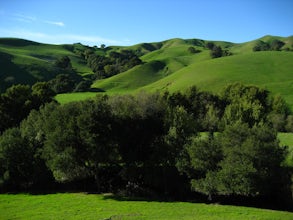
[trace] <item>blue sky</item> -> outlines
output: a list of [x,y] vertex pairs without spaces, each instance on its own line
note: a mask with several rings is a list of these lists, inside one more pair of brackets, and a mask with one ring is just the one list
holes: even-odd
[[45,43],[59,44],[80,42],[87,45],[131,45],[144,42],[155,42],[175,38],[197,38],[207,40],[221,40],[235,42],[243,42],[250,41],[268,34],[272,35],[285,36],[293,35],[293,0],[175,0],[51,0],[0,0],[0,37],[14,37],[27,39]]

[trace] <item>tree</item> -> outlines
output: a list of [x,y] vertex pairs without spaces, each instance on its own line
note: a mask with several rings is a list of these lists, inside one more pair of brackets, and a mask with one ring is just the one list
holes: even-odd
[[55,63],[56,67],[66,70],[72,70],[72,67],[70,58],[67,56],[62,56],[62,57],[56,60]]
[[71,181],[80,178],[86,177],[88,173],[86,169],[86,165],[84,160],[86,159],[82,142],[77,125],[77,117],[81,114],[80,109],[80,105],[77,103],[71,103],[64,106],[60,106],[54,109],[45,119],[43,127],[44,131],[44,146],[42,150],[42,156],[46,163],[46,164],[53,174],[54,178],[58,181],[62,182]]
[[0,178],[8,188],[12,189],[19,188],[25,189],[29,187],[33,184],[33,176],[34,158],[34,154],[33,150],[26,139],[22,137],[19,128],[12,128],[5,131],[0,138]]
[[53,79],[49,81],[50,88],[57,94],[61,93],[72,92],[75,87],[75,79],[69,74],[59,74]]
[[215,46],[216,45],[212,42],[207,42],[206,44],[206,48],[209,48],[207,49],[212,50]]
[[10,127],[17,126],[20,121],[25,118],[33,107],[33,103],[32,99],[31,90],[29,86],[27,85],[15,85],[7,89],[5,93],[1,94],[0,99],[0,115],[1,119],[0,125],[1,123],[0,132],[1,132]]
[[[266,125],[256,125],[252,128],[247,127],[249,125],[236,123],[236,124],[229,127],[223,132],[223,136],[221,138],[221,142],[223,149],[224,160],[220,163],[221,169],[219,172],[219,177],[221,184],[219,187],[219,192],[225,194],[254,195],[270,195],[280,188],[280,182],[281,164],[284,159],[285,149],[280,148],[277,137],[277,133],[272,129]],[[232,182],[227,180],[233,178],[234,178]]]
[[221,47],[220,46],[216,46],[216,44],[211,50],[210,54],[212,58],[218,58],[223,56],[223,51]]
[[219,169],[218,164],[222,159],[222,149],[214,135],[209,134],[207,138],[193,136],[192,141],[186,144],[180,158],[177,162],[176,166],[179,171],[188,175],[191,180],[191,188],[195,191],[203,193],[209,195],[209,199],[211,199],[211,196],[216,193],[217,183],[216,185],[215,178],[216,177],[215,173]]
[[192,188],[196,191],[204,193],[210,197],[214,194],[223,195],[241,195],[245,196],[268,195],[272,195],[284,186],[281,177],[282,169],[281,164],[284,159],[285,149],[280,148],[277,139],[277,133],[265,124],[259,124],[251,128],[246,124],[239,122],[226,127],[224,131],[215,138],[210,138],[207,140],[200,140],[193,141],[191,145],[187,146],[187,150],[191,167],[190,172]]
[[49,102],[53,101],[53,97],[57,94],[50,88],[50,86],[48,82],[36,82],[32,87],[32,94],[33,98],[35,101],[37,106],[40,106],[48,102]]
[[269,91],[259,88],[255,86],[246,86],[239,83],[229,84],[224,90],[223,93],[223,98],[227,103],[224,114],[222,118],[223,125],[232,124],[237,121],[240,121],[244,123],[248,123],[252,128],[254,124],[256,124],[262,121],[266,121],[269,112],[271,108],[269,100]]
[[79,82],[76,87],[75,86],[74,92],[82,92],[89,91],[92,83],[90,80],[84,80],[80,82]]
[[[98,96],[94,101],[90,101],[84,102],[81,109],[81,113],[77,117],[77,121],[78,135],[80,138],[80,146],[76,146],[78,153],[76,156],[80,158],[76,161],[81,161],[81,166],[83,165],[85,170],[90,176],[95,178],[96,184],[98,190],[101,190],[101,185],[103,184],[101,175],[101,171],[106,169],[112,166],[119,162],[120,156],[118,152],[117,139],[114,134],[113,129],[114,120],[108,100],[108,96]],[[106,185],[108,184],[104,182]]]
[[188,48],[188,52],[192,54],[201,52],[201,51],[196,49],[196,48],[191,46],[191,47]]
[[270,47],[270,49],[276,51],[282,50],[281,49],[285,44],[285,43],[277,39],[275,39],[271,42]]
[[266,51],[270,49],[270,45],[267,43],[263,41],[259,40],[260,41],[257,41],[255,46],[253,47],[253,51]]

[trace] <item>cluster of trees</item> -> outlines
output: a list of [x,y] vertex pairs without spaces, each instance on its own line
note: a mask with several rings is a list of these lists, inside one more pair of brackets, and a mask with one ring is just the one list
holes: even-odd
[[8,128],[18,126],[21,121],[26,117],[27,117],[31,110],[40,108],[40,106],[52,101],[55,94],[53,90],[52,90],[47,82],[38,82],[31,87],[28,85],[15,85],[8,88],[5,92],[0,94],[0,133],[1,133]]
[[190,190],[207,195],[211,198],[218,195],[263,196],[274,198],[285,195],[290,185],[287,169],[281,165],[286,155],[286,148],[279,146],[276,130],[272,129],[272,123],[269,116],[275,112],[289,114],[287,107],[269,96],[269,92],[254,86],[245,86],[241,84],[234,84],[227,87],[220,96],[205,92],[198,91],[194,86],[185,93],[178,93],[151,94],[141,93],[135,96],[129,95],[108,97],[99,95],[95,99],[61,105],[53,102],[44,105],[38,110],[32,110],[26,119],[19,124],[5,130],[0,137],[0,181],[2,189],[34,188],[38,186],[47,186],[54,181],[65,183],[79,181],[83,181],[85,187],[91,186],[97,191],[123,191],[128,194],[143,195],[152,195],[156,193],[181,196],[189,194]]
[[78,74],[76,72],[72,67],[71,61],[69,57],[67,56],[63,56],[61,57],[55,61],[55,72],[59,72],[54,78],[49,81],[48,82],[49,87],[57,94],[71,92],[79,92],[86,91],[90,90],[90,87],[92,83],[92,80],[84,78]]
[[188,48],[188,52],[192,54],[199,53],[202,51],[197,49],[196,48],[192,46]]
[[129,50],[123,50],[120,52],[115,52],[113,51],[109,53],[109,56],[96,54],[94,50],[90,49],[86,49],[81,55],[85,60],[86,61],[88,66],[92,69],[98,79],[110,77],[117,74],[125,71],[133,67],[142,63],[142,62],[139,58],[133,51]]
[[229,50],[225,49],[224,51],[221,46],[218,46],[216,45],[212,42],[207,42],[205,46],[210,50],[210,56],[213,58],[217,58],[225,56],[231,56],[232,54]]
[[253,51],[280,51],[281,49],[285,44],[284,42],[277,39],[275,39],[271,42],[265,42],[261,40],[259,40],[253,48]]

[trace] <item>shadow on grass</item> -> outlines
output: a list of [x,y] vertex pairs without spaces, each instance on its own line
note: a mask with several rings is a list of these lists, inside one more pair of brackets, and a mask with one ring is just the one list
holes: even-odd
[[131,196],[126,196],[117,194],[109,193],[104,193],[106,194],[102,194],[104,200],[108,200],[125,201],[137,201],[156,202],[182,202],[201,203],[205,203],[206,201],[202,196],[198,196],[191,198],[179,198],[168,196],[153,196],[149,197]]
[[291,201],[286,204],[281,202],[279,203],[271,199],[265,198],[254,198],[239,196],[227,197],[221,196],[215,197],[212,201],[208,200],[206,196],[202,195],[198,195],[183,199],[179,199],[167,197],[133,197],[120,195],[109,193],[103,195],[103,200],[130,201],[135,201],[158,202],[178,202],[199,203],[203,203],[213,205],[224,205],[239,206],[257,208],[275,210],[282,211],[286,211],[293,212],[293,205]]

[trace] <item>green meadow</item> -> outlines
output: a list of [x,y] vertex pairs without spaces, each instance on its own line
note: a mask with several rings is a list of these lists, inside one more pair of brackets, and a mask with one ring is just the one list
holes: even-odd
[[36,195],[20,194],[16,195],[10,194],[4,194],[0,195],[0,219],[90,219],[104,220],[107,219],[117,220],[128,219],[173,220],[183,219],[186,220],[192,219],[201,220],[199,219],[210,220],[222,219],[229,220],[270,220],[289,220],[293,219],[293,213],[282,211],[278,211],[245,207],[241,207],[225,205],[182,202],[169,202],[147,201],[121,201],[113,199],[110,195],[90,195],[82,193],[64,193],[60,194]]

